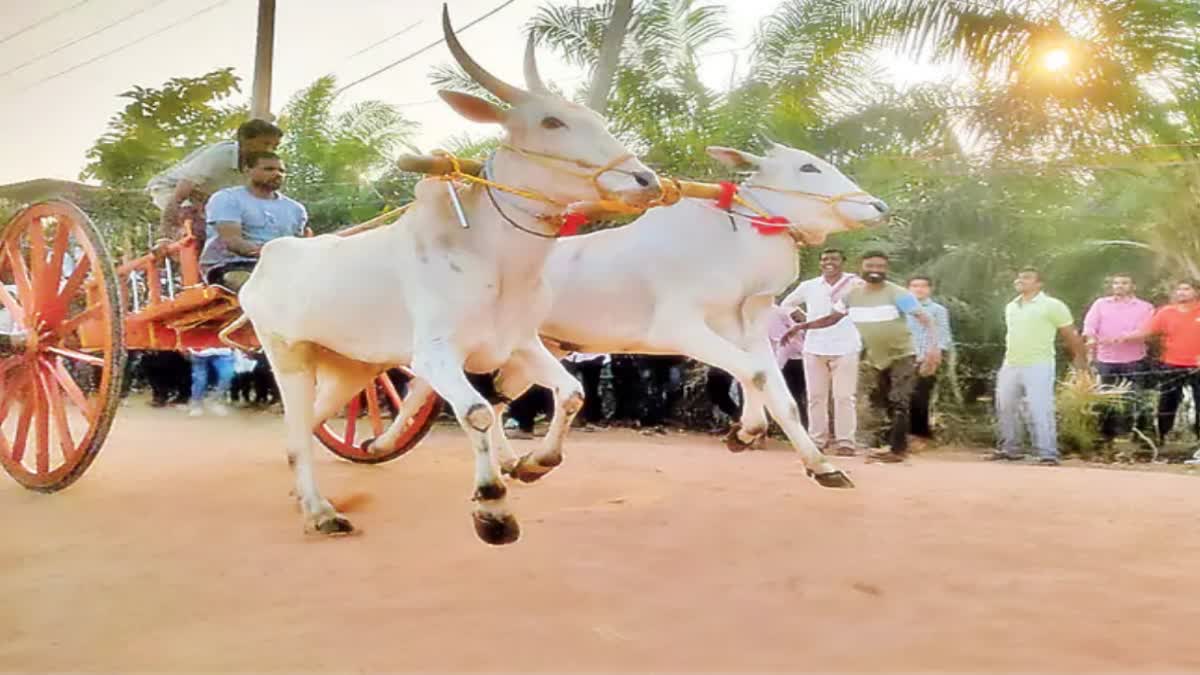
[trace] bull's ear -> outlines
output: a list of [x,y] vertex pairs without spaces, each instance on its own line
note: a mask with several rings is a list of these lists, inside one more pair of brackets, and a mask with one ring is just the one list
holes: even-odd
[[439,90],[438,94],[444,100],[458,113],[469,120],[476,122],[502,124],[505,118],[505,111],[487,100],[466,93],[448,90]]
[[705,150],[709,155],[726,166],[737,169],[757,168],[763,162],[762,158],[751,153],[721,146],[710,146]]

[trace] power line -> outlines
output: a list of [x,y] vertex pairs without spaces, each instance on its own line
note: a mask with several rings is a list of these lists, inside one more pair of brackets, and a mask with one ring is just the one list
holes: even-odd
[[230,2],[230,0],[219,0],[202,9],[164,27],[121,46],[51,75],[15,91],[13,95],[21,93],[63,76],[134,46],[159,35]]
[[66,13],[74,10],[92,0],[81,0],[75,4],[68,6],[29,25],[15,31],[0,39],[0,45],[1,45],[22,34],[41,26]]
[[156,0],[148,5],[134,11],[96,30],[51,49],[0,74],[1,79],[26,67],[102,33],[108,30],[167,2],[169,0]]
[[402,29],[372,44],[365,47],[346,57],[347,61],[356,57],[406,33],[410,30],[423,23],[423,20],[419,20]]
[[[341,94],[350,88],[375,77],[380,74],[406,62],[444,42],[444,37],[396,61],[350,83],[338,89],[334,94]],[[455,32],[460,33],[495,14],[517,0],[507,0],[498,6],[481,16],[459,28]]]

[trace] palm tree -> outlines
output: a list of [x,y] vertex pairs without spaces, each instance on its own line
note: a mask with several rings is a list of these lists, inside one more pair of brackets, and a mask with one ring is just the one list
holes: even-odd
[[281,151],[288,163],[289,175],[287,191],[308,206],[315,231],[319,232],[361,220],[375,214],[385,201],[390,201],[373,186],[373,180],[389,168],[396,153],[402,149],[415,150],[410,141],[417,125],[405,118],[397,107],[378,101],[360,102],[339,113],[334,111],[336,80],[326,75],[295,95],[286,106],[281,117],[281,124],[286,132]]
[[[729,38],[731,34],[725,23],[726,9],[723,5],[697,0],[643,0],[634,4],[625,39],[620,45],[618,70],[635,69],[660,78],[695,79],[696,61],[701,49],[717,41]],[[545,5],[530,20],[529,29],[538,44],[550,47],[569,63],[593,72],[599,64],[605,33],[615,9],[614,0],[606,0],[593,5]]]
[[776,42],[817,38],[810,51],[826,55],[886,48],[909,55],[963,65],[973,75],[979,94],[966,119],[992,128],[994,143],[1009,153],[1023,151],[1027,156],[1062,157],[1081,152],[1103,154],[1147,142],[1177,143],[1200,131],[1200,4],[1190,0],[1055,0],[1035,3],[1022,0],[835,0],[825,3],[789,0],[783,13],[803,13],[818,4],[825,7],[815,30],[806,23],[807,32],[782,30]]

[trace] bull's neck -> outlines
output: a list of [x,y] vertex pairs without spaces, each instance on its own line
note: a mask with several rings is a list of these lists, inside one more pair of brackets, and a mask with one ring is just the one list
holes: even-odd
[[779,195],[773,193],[767,190],[758,189],[752,182],[752,178],[745,181],[739,185],[739,191],[747,201],[771,216],[776,216],[783,215],[782,210],[777,202]]

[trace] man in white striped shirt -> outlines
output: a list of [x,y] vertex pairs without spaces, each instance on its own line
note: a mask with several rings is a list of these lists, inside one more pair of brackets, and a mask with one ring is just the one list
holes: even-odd
[[[840,320],[823,328],[810,330],[804,336],[803,356],[805,381],[807,385],[809,432],[817,447],[824,451],[834,446],[839,456],[855,455],[857,423],[855,395],[860,352],[863,347],[858,331],[851,320]],[[831,315],[835,301],[849,292],[858,276],[844,272],[845,254],[838,249],[826,249],[820,256],[821,276],[802,282],[780,303],[782,307],[796,310],[791,314],[795,321],[804,321],[806,316],[816,318]],[[828,412],[831,389],[834,406],[834,420],[831,428]],[[805,305],[805,312],[796,308]]]

